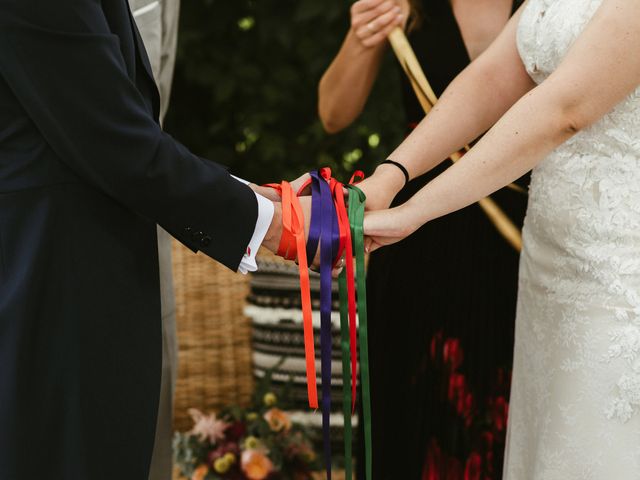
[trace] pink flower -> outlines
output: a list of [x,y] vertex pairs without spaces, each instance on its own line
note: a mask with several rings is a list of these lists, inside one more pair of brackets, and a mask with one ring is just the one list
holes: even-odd
[[264,480],[272,472],[274,468],[273,464],[263,451],[259,450],[247,450],[242,453],[241,460],[241,466],[242,470],[249,480]]
[[217,441],[225,438],[225,431],[229,425],[228,423],[218,419],[216,417],[213,413],[206,415],[196,409],[190,409],[188,412],[191,416],[194,422],[194,426],[190,433],[199,437],[201,441],[208,440],[211,444],[215,444]]

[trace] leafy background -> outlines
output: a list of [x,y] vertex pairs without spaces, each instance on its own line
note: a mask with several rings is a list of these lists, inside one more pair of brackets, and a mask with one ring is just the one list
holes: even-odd
[[336,135],[326,135],[317,117],[317,84],[338,50],[349,24],[349,2],[344,0],[188,0],[182,2],[178,55],[171,107],[166,124],[166,129],[197,154],[229,166],[233,173],[259,183],[293,178],[317,166],[331,166],[342,179],[358,167],[368,173],[401,141],[404,122],[400,96],[399,75],[391,53],[387,52],[383,67],[365,111],[351,127]]

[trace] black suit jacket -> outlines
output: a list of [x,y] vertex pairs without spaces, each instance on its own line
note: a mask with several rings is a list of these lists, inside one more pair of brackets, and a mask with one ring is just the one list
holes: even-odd
[[158,128],[158,96],[142,45],[125,0],[0,0],[0,480],[146,479],[155,428],[161,358],[159,287],[155,223],[159,224],[194,251],[199,250],[234,269],[238,266],[255,227],[257,204],[252,190],[232,179],[224,168],[194,155]]

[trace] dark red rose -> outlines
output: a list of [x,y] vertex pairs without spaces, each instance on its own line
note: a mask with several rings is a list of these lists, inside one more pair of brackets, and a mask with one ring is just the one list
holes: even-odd
[[439,356],[439,352],[441,348],[442,344],[443,334],[441,330],[432,337],[430,345],[430,358],[434,363]]
[[489,478],[493,478],[494,470],[494,456],[495,458],[494,452],[490,451],[485,454],[485,468],[486,474]]
[[463,470],[461,462],[457,458],[451,457],[447,460],[445,480],[462,480]]
[[460,340],[456,338],[450,338],[445,341],[443,349],[443,358],[445,363],[449,365],[452,371],[456,371],[462,364],[464,358],[463,351]]
[[246,480],[245,476],[242,473],[237,467],[234,467],[234,468],[225,474],[225,480]]
[[208,458],[209,464],[212,465],[217,459],[222,457],[228,453],[233,453],[238,459],[240,454],[240,450],[239,446],[235,443],[231,442],[226,442],[221,444],[216,448],[210,452],[209,451]]
[[474,399],[473,395],[468,391],[464,397],[464,401],[462,405],[462,409],[459,413],[466,419],[468,424],[471,422],[474,403]]
[[423,469],[422,480],[444,480],[444,476],[442,475],[443,461],[442,451],[436,439],[432,438],[428,446],[425,462]]
[[225,435],[228,440],[236,442],[240,440],[246,434],[247,430],[246,425],[239,421],[237,421],[229,425],[225,431]]
[[503,368],[499,368],[497,372],[497,387],[500,389],[505,388],[509,385],[507,385],[508,381],[507,375],[504,369]]
[[481,480],[482,472],[482,458],[479,453],[473,451],[467,460],[464,475],[464,480]]
[[486,451],[492,451],[493,449],[495,438],[493,433],[489,431],[486,431],[482,433],[482,437],[483,447]]
[[492,419],[495,429],[499,432],[503,431],[506,428],[508,416],[508,404],[504,396],[499,396],[494,400],[493,405]]
[[458,399],[463,396],[465,389],[466,384],[464,375],[457,373],[452,373],[449,380],[448,398],[450,402],[457,403]]

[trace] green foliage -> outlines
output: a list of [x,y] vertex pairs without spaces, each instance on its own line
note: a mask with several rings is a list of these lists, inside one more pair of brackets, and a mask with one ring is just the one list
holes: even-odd
[[391,54],[387,55],[381,73],[366,109],[356,123],[338,135],[326,135],[317,117],[317,85],[323,73],[337,52],[347,30],[349,21],[348,0],[189,0],[182,2],[180,39],[172,103],[166,126],[168,131],[199,155],[229,166],[234,173],[257,182],[277,181],[282,178],[293,179],[303,172],[319,166],[331,166],[341,179],[358,167],[368,172],[397,145],[404,130],[398,72]]

